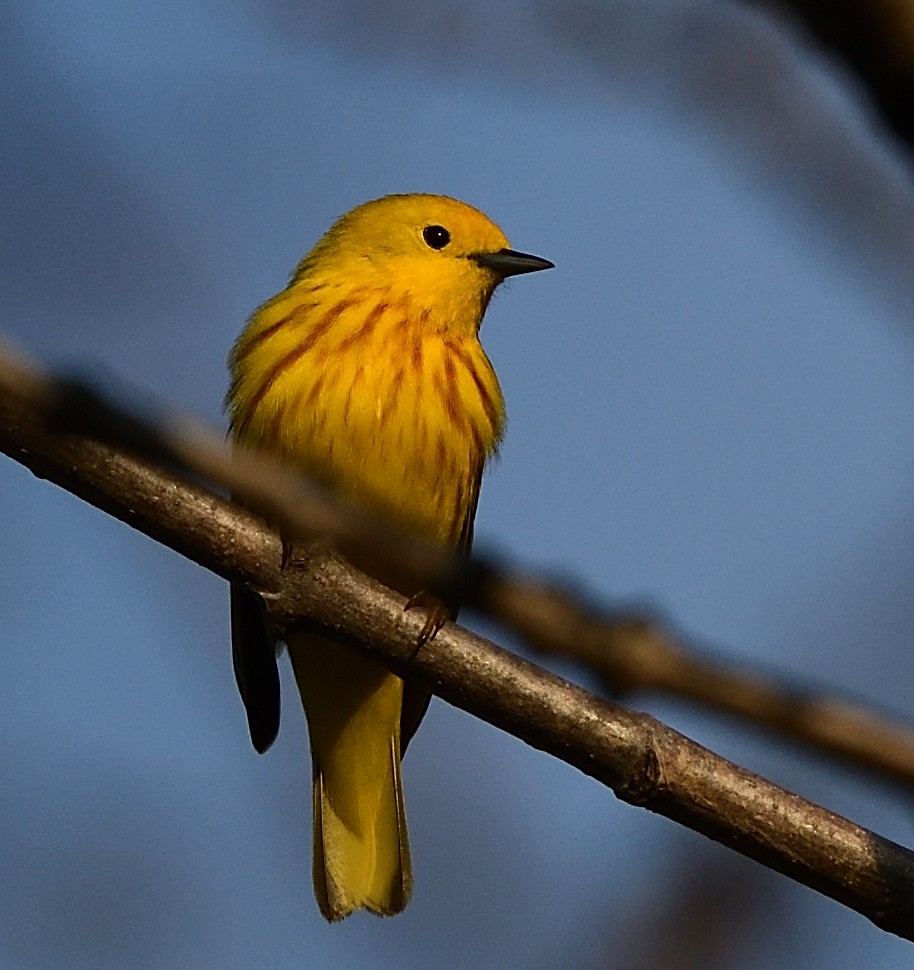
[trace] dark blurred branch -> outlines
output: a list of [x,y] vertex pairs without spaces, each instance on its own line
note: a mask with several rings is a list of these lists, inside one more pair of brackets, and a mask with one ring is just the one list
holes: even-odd
[[654,619],[618,618],[610,622],[597,622],[582,609],[575,607],[568,595],[544,587],[539,608],[544,616],[540,624],[523,624],[527,643],[541,654],[572,658],[599,675],[611,695],[618,697],[647,692],[671,694],[763,726],[786,737],[908,786],[914,783],[914,726],[842,697],[796,683],[786,683],[783,677],[714,659]]
[[[354,569],[318,541],[283,570],[279,533],[260,519],[204,489],[112,447],[55,428],[62,420],[71,425],[98,419],[110,409],[72,385],[60,387],[10,360],[0,360],[0,448],[16,460],[219,574],[265,593],[271,614],[281,629],[303,624],[316,627],[373,654],[393,670],[423,680],[439,696],[563,760],[611,787],[621,799],[663,814],[853,908],[884,929],[914,941],[914,853],[730,763],[650,717],[609,704],[454,624],[446,624],[436,638],[417,652],[415,644],[424,617],[404,610],[405,600]],[[492,603],[504,593],[509,604],[498,615],[521,617],[525,626],[535,625],[550,609],[537,604],[538,587],[499,576],[490,566],[470,575],[471,583],[453,566],[454,574],[479,604]],[[172,442],[120,412],[109,413],[113,437],[134,438],[174,463],[189,444],[187,438]],[[208,465],[223,446],[194,432],[197,445],[205,445],[202,463]],[[278,508],[307,489],[294,482],[288,495],[273,499]],[[578,617],[578,629],[602,626],[596,618]],[[276,468],[260,463],[268,479]],[[357,530],[351,524],[343,533],[351,539]],[[344,505],[337,507],[340,519],[349,515]],[[406,550],[415,543],[403,536]],[[313,524],[304,534],[315,536]]]
[[784,12],[804,25],[820,44],[835,54],[853,70],[870,95],[874,104],[887,124],[910,148],[914,147],[914,9],[910,0],[747,0],[751,4]]
[[[691,850],[677,868],[676,879],[661,893],[654,893],[627,914],[623,936],[606,937],[602,952],[592,964],[593,970],[732,970],[747,965],[746,954],[771,935],[771,927],[790,921],[790,914],[785,911],[785,894],[772,894],[766,872],[759,868],[751,869],[733,855],[724,855],[705,845],[702,851]],[[576,960],[568,965],[569,969],[581,970],[580,953],[575,953]]]

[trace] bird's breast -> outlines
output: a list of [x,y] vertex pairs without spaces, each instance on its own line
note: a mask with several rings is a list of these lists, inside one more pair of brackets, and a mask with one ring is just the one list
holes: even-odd
[[[243,361],[235,380],[247,402],[236,408],[235,423],[237,436],[277,450],[312,474],[334,485],[343,495],[400,520],[404,524],[447,544],[455,544],[475,501],[481,467],[497,447],[504,421],[503,401],[496,376],[478,340],[430,330],[428,318],[410,319],[403,309],[380,301],[359,317],[358,326],[328,327],[314,340],[314,326],[292,341],[266,337],[257,348],[259,380],[245,380]],[[335,323],[340,324],[353,307],[338,308]]]

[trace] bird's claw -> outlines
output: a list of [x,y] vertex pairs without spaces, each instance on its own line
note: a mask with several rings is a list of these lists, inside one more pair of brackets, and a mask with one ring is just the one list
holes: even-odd
[[415,653],[435,637],[444,624],[452,617],[452,612],[442,600],[424,591],[420,591],[411,597],[404,608],[404,612],[418,607],[428,610],[428,614],[416,642]]

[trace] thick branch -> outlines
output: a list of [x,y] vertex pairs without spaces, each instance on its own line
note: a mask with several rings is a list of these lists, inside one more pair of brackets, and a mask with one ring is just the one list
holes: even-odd
[[[576,606],[567,594],[544,586],[535,600],[531,597],[523,623],[512,624],[524,630],[527,643],[540,654],[572,658],[599,675],[611,695],[618,697],[644,692],[669,693],[760,725],[817,750],[850,762],[869,772],[896,780],[907,786],[914,784],[914,729],[911,725],[843,697],[801,684],[788,684],[772,675],[710,658],[655,620],[646,620],[633,614],[599,622],[583,607]],[[502,620],[512,621],[501,608]],[[536,612],[540,619],[531,623]]]
[[306,559],[282,570],[280,539],[275,531],[245,511],[160,469],[88,440],[52,432],[23,404],[0,394],[0,448],[24,464],[213,571],[264,592],[275,622],[283,629],[300,624],[314,626],[370,652],[395,671],[424,680],[441,697],[573,765],[612,788],[621,799],[668,816],[855,909],[886,930],[914,940],[914,853],[737,767],[648,716],[611,705],[450,623],[417,654],[415,644],[423,617],[403,610],[405,600],[350,567],[340,556],[313,544]]

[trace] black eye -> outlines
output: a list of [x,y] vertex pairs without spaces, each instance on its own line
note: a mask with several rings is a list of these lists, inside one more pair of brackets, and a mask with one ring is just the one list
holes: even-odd
[[424,228],[422,234],[424,240],[430,248],[437,250],[443,249],[450,241],[450,234],[447,229],[439,225],[432,225]]

